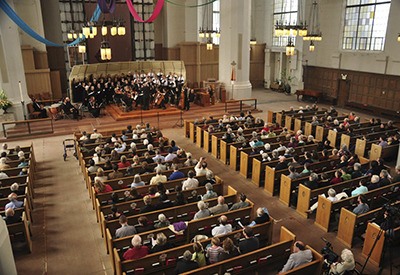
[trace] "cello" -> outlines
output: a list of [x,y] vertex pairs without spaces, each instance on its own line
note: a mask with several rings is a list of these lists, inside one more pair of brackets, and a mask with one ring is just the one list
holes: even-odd
[[178,107],[182,110],[184,110],[185,106],[185,90],[187,87],[185,86],[183,87],[182,88],[182,89],[179,102]]

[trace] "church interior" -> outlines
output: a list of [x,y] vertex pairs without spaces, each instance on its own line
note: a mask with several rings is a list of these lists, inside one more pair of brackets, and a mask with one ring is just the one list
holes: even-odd
[[[0,274],[319,274],[400,274],[400,149],[400,17],[400,1],[392,0],[40,0],[1,0],[0,5],[0,103],[1,113],[0,184]],[[245,253],[245,245],[257,238],[257,246]],[[213,259],[212,250],[220,245],[217,260]],[[130,225],[135,234],[120,233]],[[161,250],[159,242],[163,237],[168,245]],[[214,209],[225,203],[229,207],[218,212]],[[191,179],[196,182],[195,188],[186,186]],[[167,219],[164,227],[160,215]],[[196,257],[203,254],[204,263]]]

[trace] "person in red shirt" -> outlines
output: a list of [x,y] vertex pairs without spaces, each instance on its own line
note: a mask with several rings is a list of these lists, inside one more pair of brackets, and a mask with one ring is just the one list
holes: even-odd
[[112,192],[113,190],[113,189],[109,184],[105,184],[99,179],[97,179],[94,184],[94,187],[96,194],[103,193]]
[[147,246],[143,246],[141,237],[138,235],[134,235],[131,242],[133,247],[128,249],[123,255],[123,258],[126,260],[130,260],[139,259],[144,257],[149,254],[149,249]]
[[123,169],[121,168],[126,168],[132,165],[130,163],[127,159],[125,155],[124,155],[122,156],[121,157],[120,162],[118,164],[118,168]]
[[335,176],[331,179],[330,184],[333,185],[331,184],[336,184],[342,182],[342,177],[341,179],[342,173],[340,171],[336,171],[335,174]]

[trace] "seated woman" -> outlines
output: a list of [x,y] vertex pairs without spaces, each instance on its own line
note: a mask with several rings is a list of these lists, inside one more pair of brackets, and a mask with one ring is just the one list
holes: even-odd
[[128,249],[124,254],[123,257],[125,260],[129,260],[138,259],[142,258],[149,254],[149,250],[147,246],[142,245],[142,240],[140,236],[139,235],[135,235],[132,239],[132,241],[131,242],[133,247]]
[[355,262],[353,253],[348,249],[344,248],[341,254],[341,258],[343,261],[339,263],[339,262],[334,263],[330,266],[330,270],[329,274],[343,274],[347,271],[350,271],[354,269],[355,267]]

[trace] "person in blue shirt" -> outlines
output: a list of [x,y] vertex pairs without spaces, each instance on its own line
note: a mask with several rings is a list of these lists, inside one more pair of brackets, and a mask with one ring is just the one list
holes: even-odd
[[351,192],[351,196],[357,196],[362,194],[368,192],[368,188],[364,185],[366,184],[364,180],[360,180],[359,185],[359,187],[358,187]]
[[18,167],[25,167],[29,166],[28,160],[27,162],[25,158],[26,157],[22,157],[21,159],[20,157],[20,164],[19,162]]
[[177,166],[173,165],[174,172],[169,176],[169,180],[173,180],[180,179],[185,177],[184,173],[183,173],[180,171],[179,171]]
[[10,202],[4,206],[6,211],[9,208],[13,208],[13,209],[22,207],[24,203],[22,202],[24,201],[18,201],[17,198],[18,197],[16,193],[11,193],[8,197],[8,198]]

